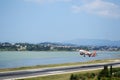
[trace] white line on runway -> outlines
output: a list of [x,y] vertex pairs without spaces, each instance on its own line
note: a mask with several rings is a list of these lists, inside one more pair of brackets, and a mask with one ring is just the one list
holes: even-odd
[[53,74],[60,73],[64,73],[64,71],[53,71],[51,72],[47,72]]

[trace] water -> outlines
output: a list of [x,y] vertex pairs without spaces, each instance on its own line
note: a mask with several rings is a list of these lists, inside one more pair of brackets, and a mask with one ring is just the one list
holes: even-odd
[[84,57],[80,55],[79,56],[79,52],[51,52],[39,51],[41,52],[33,51],[20,51],[22,52],[16,51],[1,51],[0,54],[0,68],[13,68],[27,66],[33,66],[38,65],[53,64],[65,63],[74,62],[82,62],[94,60],[110,59],[120,58],[120,52],[115,52],[99,51],[97,52],[97,56],[95,57],[87,57],[89,56]]

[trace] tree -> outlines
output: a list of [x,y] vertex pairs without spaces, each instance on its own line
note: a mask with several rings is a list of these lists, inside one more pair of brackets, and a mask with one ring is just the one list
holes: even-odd
[[109,72],[108,67],[109,66],[105,65],[103,70],[99,73],[98,78],[98,80],[101,80],[101,77],[109,77]]

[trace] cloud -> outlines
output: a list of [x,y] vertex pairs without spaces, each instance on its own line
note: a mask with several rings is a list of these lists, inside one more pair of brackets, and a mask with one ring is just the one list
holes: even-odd
[[103,16],[116,17],[120,17],[120,6],[115,4],[111,2],[108,2],[104,0],[105,1],[101,0],[93,0],[91,1],[85,0],[83,4],[84,5],[78,6],[74,5],[76,6],[72,6],[72,10],[73,8],[74,12],[78,13],[83,12],[85,12],[98,15]]
[[38,3],[45,3],[58,2],[68,2],[73,0],[25,0],[25,1]]

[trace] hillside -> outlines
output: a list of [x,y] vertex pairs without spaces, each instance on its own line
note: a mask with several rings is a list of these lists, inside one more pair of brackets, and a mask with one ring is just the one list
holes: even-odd
[[116,46],[120,47],[120,41],[113,41],[109,40],[95,39],[74,39],[76,40],[65,41],[64,43],[74,44],[79,46],[80,45],[84,45],[97,46]]

